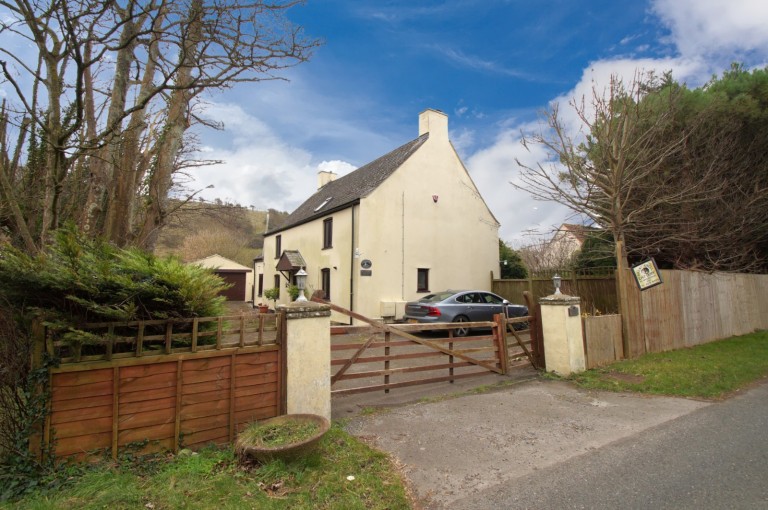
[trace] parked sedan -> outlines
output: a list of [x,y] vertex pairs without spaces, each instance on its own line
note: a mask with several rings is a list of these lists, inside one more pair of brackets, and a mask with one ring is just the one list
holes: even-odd
[[[471,322],[492,321],[495,314],[503,314],[506,307],[508,317],[520,317],[528,315],[528,310],[526,306],[513,304],[491,292],[475,290],[461,291],[448,290],[427,295],[417,301],[406,303],[404,318],[406,322],[427,324],[434,323]],[[454,331],[455,336],[466,336],[470,328],[459,328]]]

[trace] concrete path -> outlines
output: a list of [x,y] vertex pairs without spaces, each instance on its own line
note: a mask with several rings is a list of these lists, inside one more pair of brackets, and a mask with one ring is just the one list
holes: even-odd
[[[519,369],[512,379],[490,375],[484,380],[463,381],[460,385],[436,385],[408,390],[393,390],[391,394],[366,394],[334,398],[333,405],[334,418],[347,418],[346,427],[353,434],[370,441],[374,446],[393,455],[402,465],[420,506],[426,509],[450,508],[451,504],[583,454],[709,405],[709,403],[684,399],[582,391],[567,383],[540,379],[533,370]],[[460,393],[480,384],[497,384],[501,382],[510,385],[484,393],[448,398],[451,394]],[[371,413],[360,413],[367,407],[379,409]]]

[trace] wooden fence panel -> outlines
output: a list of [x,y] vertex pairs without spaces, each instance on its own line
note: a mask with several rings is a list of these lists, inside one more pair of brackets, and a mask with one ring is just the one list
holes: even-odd
[[713,278],[697,278],[695,272],[685,271],[681,273],[682,287],[687,294],[686,299],[683,300],[683,313],[682,318],[686,326],[684,343],[686,347],[694,346],[701,340],[708,341],[717,337],[719,317],[715,305],[716,301],[713,283]]
[[263,325],[258,331],[243,332],[238,343],[246,346],[147,356],[137,349],[134,356],[104,360],[103,356],[88,362],[72,361],[51,369],[51,410],[43,434],[46,444],[54,444],[56,457],[84,457],[110,450],[114,458],[120,450],[138,441],[146,444],[142,451],[195,447],[209,442],[224,443],[234,440],[234,435],[252,420],[274,417],[282,412],[283,372],[280,339],[276,336],[273,343],[264,343]]
[[625,319],[627,323],[630,357],[636,357],[646,352],[659,352],[697,345],[727,337],[746,334],[756,330],[768,328],[768,275],[716,273],[712,274],[692,271],[661,270],[663,284],[641,292],[632,277],[625,279],[629,314]]
[[626,317],[622,316],[628,336],[625,340],[626,348],[624,353],[625,357],[632,358],[637,357],[648,352],[646,344],[644,326],[642,296],[629,269],[627,269],[623,278],[617,280],[617,285],[624,285],[625,293],[627,299],[626,308],[628,312]]
[[661,271],[664,284],[648,289],[642,293],[643,328],[645,337],[646,352],[662,352],[684,347],[685,338],[682,318],[681,297],[680,289],[681,281],[678,271]]
[[[591,314],[609,314],[618,312],[618,304],[615,279],[612,275],[580,275],[563,278],[561,285],[562,293],[581,297],[581,307],[584,312]],[[504,280],[492,280],[492,291],[498,294],[513,303],[521,304],[525,303],[523,292],[530,292],[535,301],[553,293],[554,289],[551,278],[532,278],[528,279]]]
[[584,334],[586,351],[587,365],[588,369],[611,363],[622,358],[623,354],[621,323],[621,315],[604,315],[602,316],[588,316],[583,318]]
[[507,279],[503,280],[492,280],[492,291],[506,299],[512,303],[520,304],[524,304],[525,302],[523,293],[530,290],[529,280],[514,280]]
[[146,450],[175,449],[181,446],[196,447],[209,442],[226,443],[250,421],[279,415],[281,399],[279,353],[278,347],[273,345],[249,350],[234,349],[169,357],[114,360],[113,367],[88,369],[88,364],[68,365],[53,370],[51,409],[45,441],[55,438],[55,452],[58,457],[83,456],[98,450],[120,450],[138,441],[149,442]]
[[592,315],[614,314],[618,313],[618,302],[616,285],[614,276],[602,277],[585,276],[575,279],[575,288],[572,295],[581,297],[581,307],[582,311]]

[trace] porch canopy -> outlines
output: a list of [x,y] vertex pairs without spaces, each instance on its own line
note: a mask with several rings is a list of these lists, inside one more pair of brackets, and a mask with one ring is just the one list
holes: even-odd
[[306,262],[298,250],[284,250],[280,257],[276,266],[276,270],[278,270],[289,283],[294,284],[294,275],[302,268],[306,268]]

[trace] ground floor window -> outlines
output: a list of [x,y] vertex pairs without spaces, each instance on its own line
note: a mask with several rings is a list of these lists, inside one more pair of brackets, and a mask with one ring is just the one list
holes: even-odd
[[329,268],[325,268],[321,270],[321,287],[324,294],[324,299],[329,300],[331,299],[331,274]]
[[278,274],[274,275],[274,287],[280,289],[280,276],[281,275]]
[[417,271],[417,292],[429,292],[429,269],[425,268],[419,268]]

